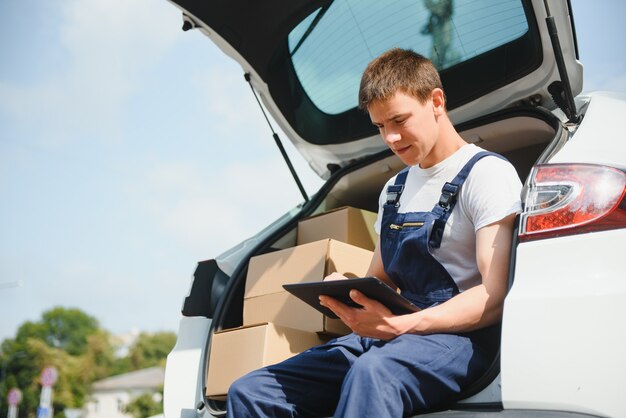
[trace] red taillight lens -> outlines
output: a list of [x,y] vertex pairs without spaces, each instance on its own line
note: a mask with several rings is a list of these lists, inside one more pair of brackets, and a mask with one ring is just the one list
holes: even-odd
[[525,209],[521,216],[520,241],[526,241],[573,234],[626,227],[626,205],[624,197],[626,190],[626,174],[622,171],[608,166],[580,164],[549,164],[535,166],[531,173],[531,180],[526,191]]

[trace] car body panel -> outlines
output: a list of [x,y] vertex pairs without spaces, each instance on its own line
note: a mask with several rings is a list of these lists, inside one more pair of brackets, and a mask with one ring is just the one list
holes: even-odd
[[[626,373],[626,358],[625,353],[626,329],[621,322],[626,318],[626,283],[623,264],[623,244],[626,240],[626,230],[620,229],[523,243],[518,246],[514,284],[505,302],[501,356],[502,401],[505,408],[561,410],[615,417],[626,416],[626,403],[623,398],[623,377]],[[561,254],[561,258],[555,258],[554,254]]]
[[[618,323],[626,316],[626,306],[622,302],[626,296],[626,283],[621,255],[626,236],[626,229],[574,235],[521,243],[517,246],[515,281],[505,303],[501,356],[502,401],[505,408],[520,409],[536,408],[578,412],[602,416],[626,416],[626,404],[621,397],[621,379],[626,373],[626,359],[624,347],[626,340],[626,328]],[[619,121],[626,113],[626,94],[602,92],[595,92],[579,99],[586,104],[582,124],[573,128],[571,139],[546,163],[587,163],[605,165],[625,169],[626,133],[606,121]]]
[[571,139],[558,154],[553,157],[550,162],[555,163],[573,163],[577,162],[602,164],[620,168],[626,168],[624,157],[626,150],[626,131],[619,129],[620,123],[610,124],[606,121],[613,121],[617,122],[623,119],[626,114],[626,93],[595,92],[588,95],[591,99],[582,122]]
[[182,317],[180,321],[176,344],[167,358],[164,383],[164,400],[163,407],[165,417],[196,418],[196,407],[203,397],[203,390],[202,383],[205,377],[200,375],[204,373],[205,350],[208,336],[210,333],[211,319],[200,317]]

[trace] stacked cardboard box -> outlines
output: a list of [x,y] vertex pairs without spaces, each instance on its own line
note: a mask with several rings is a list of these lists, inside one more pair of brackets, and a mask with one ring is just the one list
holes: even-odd
[[333,272],[338,272],[350,277],[361,277],[365,275],[372,257],[373,252],[335,240],[326,239],[255,257],[250,260],[244,296],[244,304],[243,321],[245,326],[261,322],[270,322],[312,332],[323,332],[339,335],[347,334],[351,331],[339,320],[330,319],[284,290],[282,285],[289,283],[322,281],[325,276]]
[[303,244],[329,238],[340,241],[369,250],[374,250],[378,237],[374,229],[374,225],[377,215],[376,213],[351,207],[343,207],[301,220],[298,225],[297,236],[297,245]]
[[252,371],[267,365],[275,364],[324,341],[317,334],[268,323],[257,325],[226,330],[214,334],[212,338],[206,393],[210,397],[214,399],[223,399],[232,383],[240,377]]
[[243,327],[222,331],[213,335],[212,340],[206,392],[207,396],[218,399],[223,398],[232,382],[252,370],[281,361],[322,342],[332,335],[345,335],[351,330],[338,320],[328,318],[283,289],[282,285],[289,283],[320,281],[331,272],[339,272],[348,277],[360,277],[365,276],[372,257],[372,249],[375,243],[373,232],[374,214],[352,208],[343,208],[301,221],[298,226],[298,239],[295,247],[251,258],[248,268],[244,298]]

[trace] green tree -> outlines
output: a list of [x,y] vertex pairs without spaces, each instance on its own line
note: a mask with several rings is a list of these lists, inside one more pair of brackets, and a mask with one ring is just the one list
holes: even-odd
[[[108,342],[107,334],[98,328],[98,323],[96,319],[77,309],[55,308],[43,313],[40,321],[24,323],[18,330],[15,339],[6,339],[0,347],[0,359],[3,373],[0,391],[0,399],[6,400],[7,391],[16,386],[22,391],[23,396],[19,411],[20,418],[34,417],[39,401],[41,390],[40,376],[43,369],[49,366],[55,367],[59,375],[54,387],[53,406],[55,410],[55,417],[64,417],[63,409],[82,407],[86,399],[91,381],[109,375],[107,369],[114,362],[113,349]],[[7,405],[4,401],[0,410],[0,416],[6,416]]]
[[[42,341],[36,338],[29,338],[24,341],[17,342],[13,340],[5,341],[3,349],[7,363],[5,362],[6,378],[2,393],[3,399],[6,399],[6,392],[12,387],[18,387],[22,392],[23,397],[19,409],[21,417],[33,416],[39,404],[41,389],[40,375],[43,369],[50,366],[57,368],[58,378],[54,386],[53,408],[60,413],[64,408],[78,406],[84,399],[85,395],[84,382],[76,375],[79,368],[78,359],[59,349],[50,347]],[[9,347],[16,351],[4,351]]]
[[[163,366],[167,355],[174,346],[176,338],[172,332],[142,333],[131,347],[127,356],[123,358],[116,358],[115,350],[108,332],[99,328],[98,320],[77,309],[57,307],[43,313],[40,320],[34,322],[28,321],[20,326],[14,339],[5,339],[0,346],[0,399],[2,403],[0,410],[0,418],[7,415],[6,395],[11,388],[16,387],[22,391],[22,400],[19,410],[19,418],[34,418],[40,400],[41,388],[40,376],[44,368],[50,366],[55,367],[58,372],[58,378],[54,386],[53,405],[56,418],[64,418],[64,410],[68,408],[82,408],[87,400],[92,383],[97,380],[117,374],[154,366]],[[139,416],[150,416],[160,412],[160,402],[156,402],[150,394],[137,399],[130,408]]]
[[129,414],[130,414],[135,418],[145,418],[162,413],[163,411],[162,406],[162,402],[160,401],[161,393],[156,394],[159,399],[155,399],[155,394],[145,393],[134,398],[125,406],[124,411]]
[[29,338],[36,338],[45,342],[48,346],[62,350],[72,355],[79,355],[84,353],[87,348],[87,341],[88,337],[98,331],[99,327],[98,321],[93,317],[77,309],[60,307],[57,307],[43,313],[40,321],[34,323],[29,321],[25,323],[17,330],[16,340],[19,342],[24,342]]
[[92,382],[115,374],[119,360],[115,357],[114,349],[111,343],[111,337],[109,333],[103,330],[100,330],[87,337],[87,345],[85,353],[81,356],[81,373],[85,381]]
[[128,355],[131,364],[132,370],[137,370],[154,366],[164,366],[167,356],[174,346],[176,339],[176,335],[171,332],[159,332],[155,333],[141,333],[131,348]]

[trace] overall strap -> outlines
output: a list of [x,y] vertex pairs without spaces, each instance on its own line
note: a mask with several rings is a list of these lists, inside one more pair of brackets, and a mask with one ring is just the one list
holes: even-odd
[[446,223],[457,202],[458,194],[462,186],[476,162],[487,156],[494,156],[506,160],[503,156],[492,152],[483,151],[476,154],[466,163],[453,180],[444,184],[442,188],[442,192],[439,201],[432,210],[432,212],[439,215],[437,220],[435,220],[429,241],[432,248],[438,248],[440,247]]
[[402,192],[403,192],[409,169],[409,166],[400,171],[397,175],[394,184],[387,187],[387,194],[386,201],[383,208],[388,208],[390,207],[396,210],[399,206],[399,202]]

